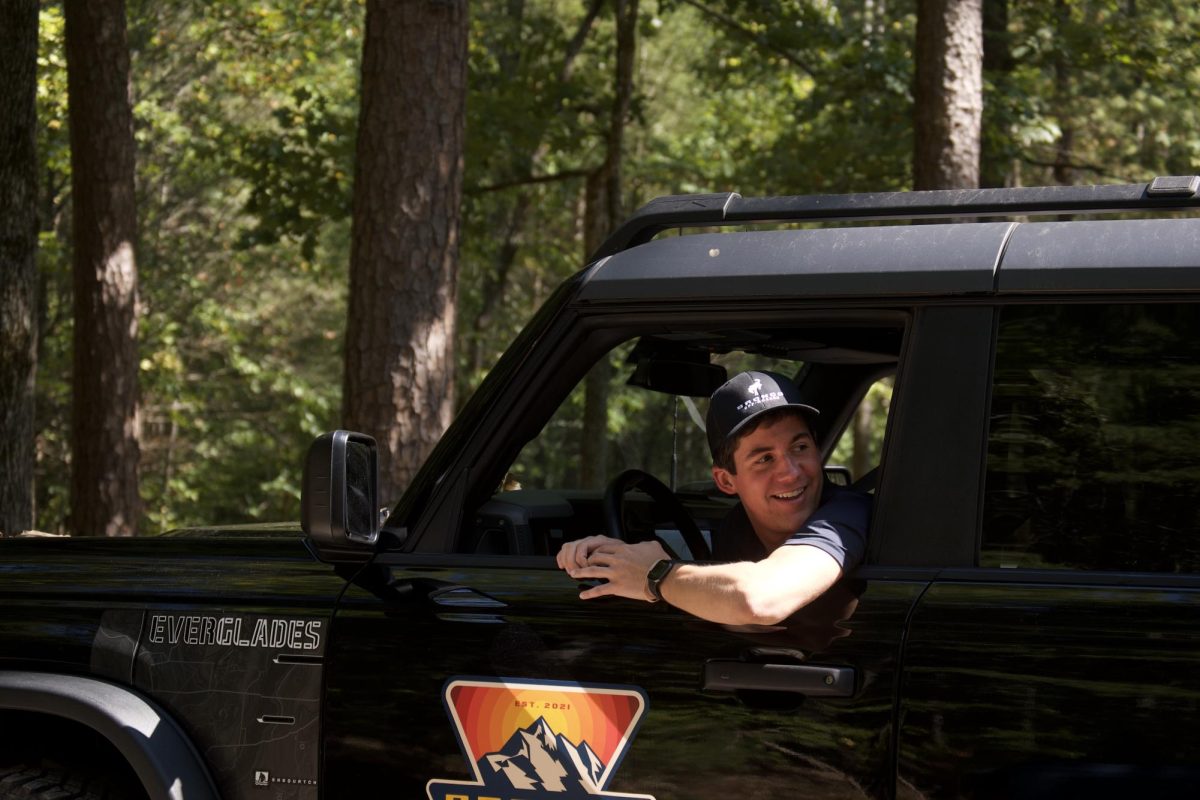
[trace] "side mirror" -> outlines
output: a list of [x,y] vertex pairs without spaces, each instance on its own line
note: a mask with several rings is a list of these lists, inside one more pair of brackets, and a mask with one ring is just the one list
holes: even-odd
[[349,545],[373,545],[378,537],[381,523],[378,501],[378,473],[377,444],[371,436],[342,430],[318,436],[309,449],[305,464],[301,495],[301,525],[307,536],[319,547],[345,547]]
[[841,487],[847,487],[851,485],[853,476],[849,467],[838,465],[826,465],[824,468],[824,475],[826,480],[833,485]]

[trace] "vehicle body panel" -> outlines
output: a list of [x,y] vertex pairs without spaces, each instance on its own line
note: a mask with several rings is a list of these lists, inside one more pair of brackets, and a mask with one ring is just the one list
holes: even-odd
[[[0,669],[101,677],[115,681],[156,702],[191,738],[225,798],[255,797],[257,772],[283,797],[316,798],[319,775],[319,716],[323,655],[336,598],[346,583],[332,568],[315,560],[294,528],[290,534],[264,538],[250,534],[208,532],[191,538],[6,541],[0,573]],[[285,636],[279,627],[289,622],[308,628]],[[299,662],[286,663],[290,656],[302,656]],[[256,641],[256,625],[265,635]]]
[[[397,796],[420,797],[426,780],[469,778],[441,697],[444,682],[464,675],[638,687],[646,692],[649,705],[612,785],[614,790],[658,798],[724,798],[738,792],[812,797],[887,796],[890,791],[892,702],[903,621],[925,583],[908,580],[849,581],[775,631],[732,630],[696,619],[673,608],[620,599],[580,602],[577,584],[555,569],[473,567],[470,558],[448,556],[446,567],[405,565],[403,556],[376,560],[394,594],[387,600],[353,588],[340,608],[328,675],[327,777],[331,797],[362,797],[389,781]],[[701,688],[707,660],[746,658],[775,663],[827,664],[854,668],[858,680],[852,698],[809,697],[789,692],[717,692]],[[437,592],[453,585],[461,590],[453,605],[438,601]],[[380,678],[400,674],[404,680]]]
[[899,776],[926,797],[1188,796],[1200,783],[1200,640],[1196,636],[1200,580],[1189,587],[1154,587],[1154,576],[1143,575],[1144,586],[1112,586],[1106,575],[1075,576],[1080,584],[1027,583],[1003,570],[962,570],[936,581],[917,605],[907,638],[900,706]]

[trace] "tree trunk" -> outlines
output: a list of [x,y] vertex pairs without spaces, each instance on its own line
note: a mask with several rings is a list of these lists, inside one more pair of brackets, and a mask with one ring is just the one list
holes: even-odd
[[[622,150],[624,143],[624,130],[632,102],[636,51],[637,0],[614,0],[617,28],[617,48],[614,98],[606,138],[606,157],[600,168],[588,178],[585,190],[584,256],[589,258],[620,220],[622,213]],[[595,486],[607,479],[607,404],[611,366],[603,359],[589,371],[585,386],[585,403],[581,447],[581,487]]]
[[862,400],[852,420],[852,445],[851,469],[853,480],[858,480],[873,468],[873,461],[870,449],[872,437],[872,429],[876,407],[875,398],[869,390]]
[[454,336],[465,115],[468,16],[466,0],[411,0],[401,3],[367,0],[354,192],[349,311],[345,348],[344,425],[379,438],[382,500],[390,501],[398,497],[450,421],[454,406]]
[[[593,488],[606,484],[608,446],[607,407],[611,366],[606,353],[589,371],[585,379],[585,395],[580,444],[580,470],[579,487]],[[585,187],[584,202],[584,249],[586,258],[600,245],[613,224],[607,213],[608,172],[603,168],[588,176]]]
[[914,92],[914,189],[978,188],[982,103],[982,0],[918,0]]
[[[1073,154],[1075,133],[1070,75],[1070,68],[1065,47],[1055,48],[1053,63],[1054,73],[1054,100],[1060,136],[1055,148],[1053,171],[1054,182],[1061,185],[1069,185],[1074,183]],[[1066,0],[1055,0],[1055,19],[1059,40],[1063,41],[1070,25],[1070,9]],[[1070,219],[1070,215],[1061,215],[1056,218],[1064,221]]]
[[[483,304],[473,324],[474,330],[469,361],[472,375],[483,368],[485,334],[492,321],[492,310],[501,306],[507,287],[508,276],[517,256],[533,196],[527,188],[517,185],[517,192],[504,224],[504,235],[491,272],[484,277]],[[533,178],[547,147],[544,140],[547,128],[553,117],[560,112],[577,59],[603,4],[603,0],[590,0],[584,16],[567,46],[559,73],[559,95],[552,109],[536,122],[539,127],[533,148],[527,153],[514,157],[510,179],[519,182]],[[512,72],[518,68],[520,51],[518,39],[514,36],[513,45],[500,55],[505,71]],[[514,31],[519,31],[524,11],[524,0],[509,0],[508,8]]]
[[136,212],[134,189],[134,145],[125,6],[123,0],[66,0],[65,15],[73,205],[74,347],[71,528],[76,535],[135,535],[141,510],[138,489],[139,438],[137,408],[137,275],[135,258]]
[[0,535],[14,535],[33,527],[34,417],[37,329],[37,274],[35,257],[37,237],[36,78],[38,46],[38,0],[11,0],[0,5],[0,30],[5,31],[5,44],[0,54],[0,148]]
[[1014,158],[1011,152],[1013,133],[1008,127],[1007,119],[1014,112],[1008,107],[1014,94],[1012,86],[1012,73],[1017,63],[1012,53],[1012,36],[1009,30],[1009,11],[1008,0],[983,0],[983,70],[993,91],[983,109],[983,133],[981,143],[980,186],[990,188],[1015,185]]

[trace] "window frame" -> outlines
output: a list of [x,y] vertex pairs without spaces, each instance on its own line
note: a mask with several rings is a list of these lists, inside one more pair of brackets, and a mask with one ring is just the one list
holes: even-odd
[[[903,331],[899,368],[903,369],[904,354],[913,323],[910,304],[835,304],[782,301],[764,309],[762,303],[738,302],[715,308],[711,304],[639,311],[569,307],[537,343],[492,403],[471,419],[455,422],[474,434],[456,436],[452,444],[458,448],[417,520],[399,523],[409,526],[410,534],[399,551],[427,555],[436,561],[492,566],[530,561],[543,566],[553,563],[550,557],[475,555],[458,550],[468,510],[477,508],[490,496],[498,481],[529,439],[537,434],[596,360],[625,340],[660,331],[687,329],[792,327],[827,322],[868,325],[894,324]],[[837,436],[825,435],[822,439],[822,451],[833,449]],[[886,440],[881,460],[886,458]]]

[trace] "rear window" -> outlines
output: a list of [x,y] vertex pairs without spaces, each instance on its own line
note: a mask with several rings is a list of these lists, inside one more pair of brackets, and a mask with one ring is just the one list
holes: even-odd
[[984,516],[980,560],[982,566],[1064,569],[1196,572],[1200,570],[1200,304],[1078,305],[1006,307],[1000,313],[987,457]]

